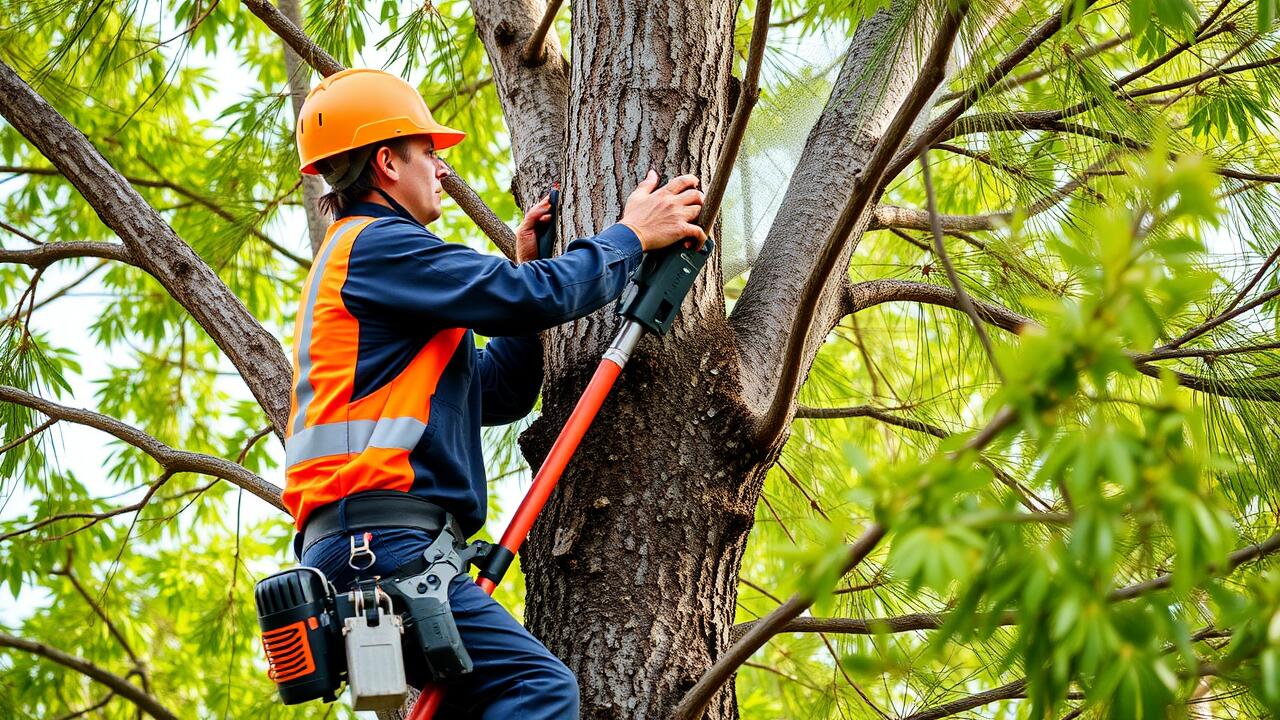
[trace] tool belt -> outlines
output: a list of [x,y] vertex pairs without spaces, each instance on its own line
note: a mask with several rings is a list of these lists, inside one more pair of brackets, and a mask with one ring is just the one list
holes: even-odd
[[352,568],[367,555],[369,567],[375,558],[365,533],[363,547],[356,542],[361,530],[392,527],[419,528],[435,538],[422,555],[396,569],[389,578],[365,577],[340,594],[317,568],[299,566],[269,576],[258,583],[254,592],[269,672],[285,705],[317,699],[334,702],[344,682],[350,687],[355,710],[395,709],[402,704],[409,685],[420,687],[472,672],[473,664],[457,630],[448,599],[449,583],[489,557],[493,545],[479,540],[468,544],[456,521],[440,507],[407,493],[378,491],[359,494],[314,511],[299,537],[303,550],[324,537],[352,532]]
[[[295,549],[300,560],[307,549],[316,542],[333,535],[385,528],[401,528],[420,529],[435,538],[446,524],[453,522],[451,516],[437,505],[421,497],[404,492],[379,490],[363,492],[313,510],[295,541]],[[454,521],[453,526],[455,538],[464,538],[461,530]]]

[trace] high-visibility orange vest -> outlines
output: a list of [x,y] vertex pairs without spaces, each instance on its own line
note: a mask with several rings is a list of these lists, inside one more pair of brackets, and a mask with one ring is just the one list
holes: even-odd
[[345,306],[341,291],[346,278],[355,238],[376,218],[347,216],[331,225],[307,279],[301,300],[293,346],[294,380],[289,421],[285,432],[287,485],[282,499],[300,529],[313,509],[358,492],[373,490],[409,490],[415,478],[408,457],[422,437],[430,419],[430,400],[445,369],[467,331],[461,327],[436,332],[402,371],[371,394],[352,401],[360,326]]

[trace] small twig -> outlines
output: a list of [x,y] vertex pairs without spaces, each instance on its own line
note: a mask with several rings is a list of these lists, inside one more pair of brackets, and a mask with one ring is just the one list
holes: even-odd
[[0,454],[7,452],[21,445],[58,422],[57,418],[51,418],[46,421],[25,434],[0,448]]
[[218,5],[220,0],[212,0],[206,9],[185,28],[177,34],[165,40],[158,41],[135,54],[117,65],[118,68],[142,56],[194,32],[211,14]]
[[1212,358],[1229,355],[1262,352],[1280,349],[1280,342],[1228,348],[1185,348],[1154,351],[1133,356],[1136,361],[1149,361],[1176,358],[1186,358],[1191,357]]
[[773,507],[766,494],[761,493],[761,499],[765,506],[784,533],[790,542],[794,545],[796,541],[794,536]]
[[747,62],[737,103],[709,186],[706,190],[704,203],[696,223],[708,232],[712,230],[720,209],[733,167],[737,160],[751,113],[760,96],[759,78],[768,32],[768,18],[771,10],[772,0],[757,0]]
[[92,705],[77,711],[73,711],[67,714],[58,716],[55,720],[74,720],[99,710],[107,705],[117,694],[113,691],[109,691],[103,698]]
[[798,405],[795,417],[799,419],[835,419],[869,417],[884,423],[906,429],[931,435],[940,439],[948,437],[949,433],[941,428],[922,421],[893,414],[881,408],[869,405],[862,405],[833,408],[822,408]]
[[[1243,305],[1218,314],[1186,332],[1175,339],[1157,349],[1155,352],[1170,350],[1179,347],[1189,341],[1204,334],[1217,327],[1275,298],[1280,295],[1280,286],[1260,295],[1250,302]],[[1237,304],[1233,302],[1233,306]]]
[[0,221],[0,228],[1,228],[33,244],[39,246],[45,245],[46,243],[5,222]]
[[89,529],[106,520],[120,515],[139,512],[148,504],[155,492],[172,477],[172,473],[166,472],[158,479],[150,484],[146,493],[141,500],[133,504],[112,509],[108,511],[94,512],[85,511],[61,513],[44,518],[25,527],[0,535],[0,542],[35,531],[52,524],[73,519],[86,519],[88,522],[64,533],[43,539],[43,542],[57,542]]
[[63,569],[52,571],[52,575],[66,577],[79,595],[83,598],[97,616],[101,619],[111,635],[130,658],[146,692],[151,693],[150,682],[144,664],[117,626],[112,621],[103,608],[85,588],[71,570],[70,551],[67,564]]
[[829,522],[830,518],[820,505],[809,493],[803,485],[779,460],[775,463],[786,476],[791,484],[797,488],[809,503],[813,510]]
[[[28,317],[35,311],[66,295],[108,265],[108,260],[102,259],[83,274],[60,288],[33,305],[28,313]],[[17,312],[0,322],[0,325],[17,320],[18,314]]]
[[930,217],[934,242],[934,252],[944,268],[961,310],[971,319],[974,329],[995,373],[1003,384],[1005,379],[984,324],[963,285],[946,250],[941,225],[941,221],[937,211],[936,200],[926,149],[919,158],[926,195],[928,212]]
[[236,463],[242,465],[250,451],[260,439],[273,432],[274,427],[269,424],[248,438],[237,458]]

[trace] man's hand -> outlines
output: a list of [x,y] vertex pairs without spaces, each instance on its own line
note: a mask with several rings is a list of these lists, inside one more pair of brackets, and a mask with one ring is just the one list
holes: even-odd
[[698,190],[699,180],[695,175],[682,175],[673,179],[661,188],[657,188],[658,175],[651,169],[644,179],[629,196],[620,222],[631,228],[639,237],[645,252],[668,246],[686,238],[697,238],[700,247],[706,240],[707,236],[703,229],[694,224],[701,211],[705,196]]
[[515,232],[517,256],[516,260],[518,264],[532,260],[538,259],[537,237],[544,224],[550,221],[551,214],[550,201],[551,196],[547,195],[527,211]]

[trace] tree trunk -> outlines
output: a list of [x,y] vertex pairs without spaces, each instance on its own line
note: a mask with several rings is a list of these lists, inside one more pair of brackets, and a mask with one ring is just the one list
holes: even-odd
[[[734,616],[738,571],[765,472],[775,457],[758,455],[750,447],[746,412],[738,397],[738,372],[723,335],[707,334],[661,352],[651,338],[628,367],[533,532],[522,559],[528,589],[526,622],[529,628],[574,669],[583,690],[583,718],[665,718],[727,644]],[[527,455],[541,459],[585,378],[579,375],[576,382],[562,381],[544,391],[544,418],[523,438]],[[736,718],[731,684],[712,704],[708,718]]]
[[[583,718],[665,718],[727,642],[734,615],[738,570],[767,461],[747,451],[736,359],[725,316],[718,256],[699,278],[672,333],[663,338],[646,338],[582,445],[521,555],[528,588],[526,625],[577,673],[583,693]],[[666,178],[688,172],[710,179],[732,107],[730,67],[735,4],[722,0],[666,6],[599,0],[573,4],[575,34],[593,41],[574,43],[568,121],[565,193],[568,236],[596,233],[620,217],[625,197],[651,166]],[[545,453],[618,326],[612,307],[549,333],[543,418],[521,439],[534,467]],[[709,718],[736,717],[731,686],[714,702]]]

